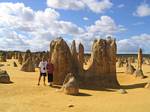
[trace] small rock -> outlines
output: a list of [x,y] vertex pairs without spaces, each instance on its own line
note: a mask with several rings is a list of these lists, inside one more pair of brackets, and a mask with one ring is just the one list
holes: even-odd
[[141,69],[137,69],[134,73],[135,77],[140,77],[142,80],[144,77],[144,75],[142,70]]
[[74,107],[74,105],[70,104],[67,106],[70,108]]
[[0,64],[0,67],[4,66],[4,64]]
[[16,67],[17,67],[17,66],[16,62],[13,62],[13,66]]
[[135,70],[134,66],[130,64],[126,67],[125,73],[129,74],[133,74]]
[[119,89],[119,93],[122,94],[126,94],[128,92],[124,89]]

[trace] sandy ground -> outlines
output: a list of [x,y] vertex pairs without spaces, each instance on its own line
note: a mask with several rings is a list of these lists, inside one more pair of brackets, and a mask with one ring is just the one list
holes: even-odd
[[[0,112],[150,112],[150,90],[144,88],[145,83],[149,80],[149,77],[144,79],[137,79],[130,75],[124,74],[124,68],[117,68],[117,76],[120,83],[127,91],[129,93],[125,94],[121,94],[116,90],[86,90],[80,89],[81,94],[78,96],[72,96],[66,95],[60,92],[56,92],[56,88],[52,88],[48,86],[44,86],[41,81],[41,86],[36,86],[39,72],[32,73],[28,73],[19,71],[20,67],[16,67],[18,68],[12,66],[12,59],[7,62],[3,64],[7,65],[3,67],[0,68],[7,70],[13,83],[9,84],[0,84]],[[150,75],[150,65],[145,65],[143,66],[144,74],[148,76]],[[69,105],[73,105],[73,107],[69,107]],[[7,66],[8,63],[11,65]]]

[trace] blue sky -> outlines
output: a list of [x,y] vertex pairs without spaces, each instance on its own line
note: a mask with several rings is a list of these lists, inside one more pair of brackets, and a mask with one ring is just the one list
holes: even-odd
[[74,38],[77,42],[77,44],[81,41],[84,45],[86,51],[90,51],[91,44],[94,38],[104,38],[109,35],[113,36],[117,41],[118,49],[118,53],[136,53],[139,47],[141,47],[145,53],[150,53],[149,45],[150,43],[150,28],[149,30],[150,22],[150,0],[35,0],[0,0],[0,16],[0,41],[4,44],[0,45],[0,49],[9,50],[21,50],[30,49],[34,51],[41,50],[48,50],[48,46],[50,41],[58,36],[63,36],[69,44]]

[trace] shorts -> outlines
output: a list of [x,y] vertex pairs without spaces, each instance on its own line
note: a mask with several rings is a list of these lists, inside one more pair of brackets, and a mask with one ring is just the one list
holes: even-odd
[[46,73],[40,73],[40,76],[46,76]]

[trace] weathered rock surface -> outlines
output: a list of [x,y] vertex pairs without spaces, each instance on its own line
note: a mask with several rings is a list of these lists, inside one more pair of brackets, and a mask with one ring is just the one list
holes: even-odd
[[68,72],[69,73],[74,73],[74,67],[73,58],[71,54],[71,52],[66,42],[61,38],[55,40],[53,40],[50,45],[50,54],[51,60],[54,65],[54,84],[63,84],[63,82]]
[[142,49],[140,48],[138,52],[138,69],[142,69],[142,64],[143,58],[142,53]]
[[[79,53],[78,53],[79,67],[80,67],[80,72],[81,72],[81,70],[83,70],[83,64],[84,64],[84,46],[81,43],[79,44]],[[83,71],[82,72],[83,72]]]
[[92,86],[90,85],[95,85],[103,87],[115,87],[119,86],[119,84],[116,77],[116,49],[117,51],[115,40],[109,39],[107,40],[101,39],[99,40],[95,40],[92,47],[92,52],[90,61],[90,65],[82,76],[82,85],[86,86],[87,87]]

